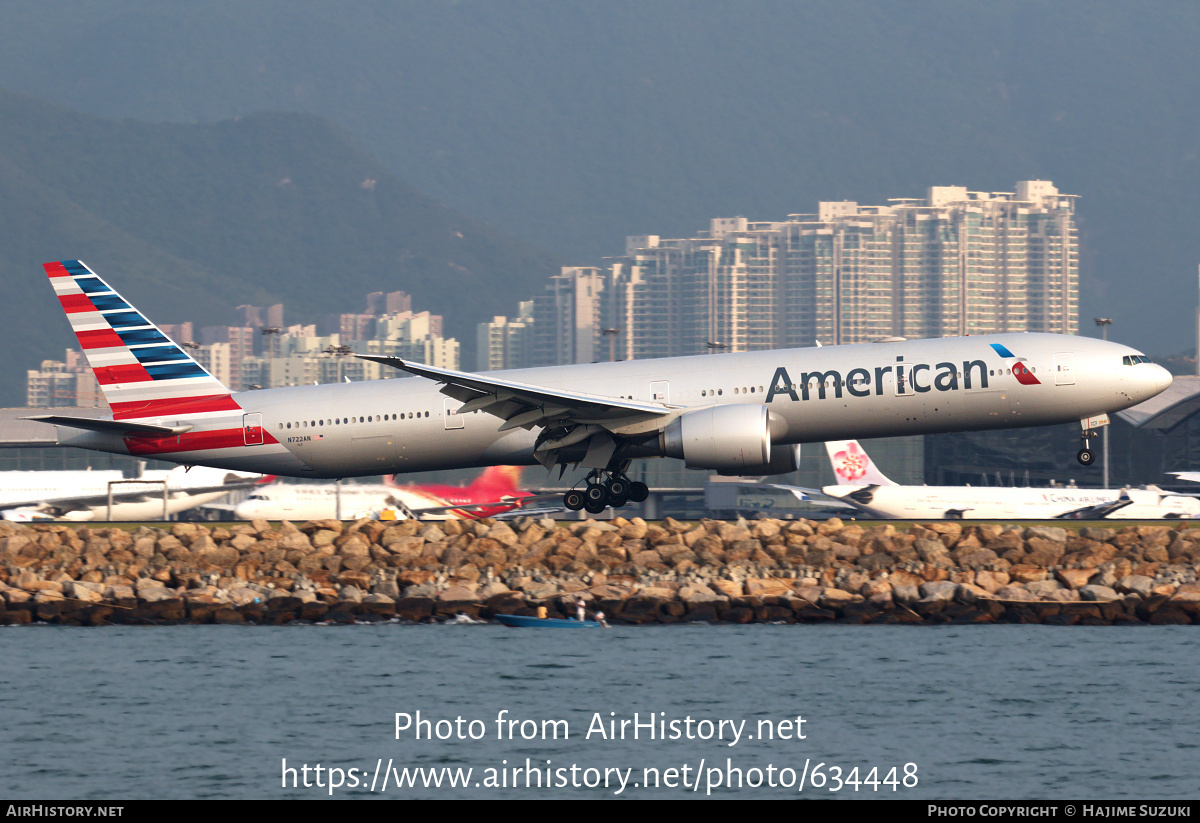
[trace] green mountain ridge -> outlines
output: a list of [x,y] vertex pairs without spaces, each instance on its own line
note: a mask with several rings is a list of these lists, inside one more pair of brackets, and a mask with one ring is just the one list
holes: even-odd
[[0,404],[23,404],[25,372],[44,359],[58,359],[74,341],[40,269],[43,261],[82,258],[157,323],[193,321],[199,326],[231,324],[235,305],[284,302],[289,322],[315,320],[325,313],[361,311],[367,292],[405,290],[414,297],[414,307],[445,315],[447,333],[460,339],[466,357],[473,349],[475,323],[507,308],[515,295],[532,295],[560,261],[447,208],[402,182],[332,123],[311,114],[266,113],[205,124],[158,124],[110,120],[65,110],[20,94],[0,90],[0,278],[13,289],[0,308],[0,343],[9,354],[10,368],[0,372]]

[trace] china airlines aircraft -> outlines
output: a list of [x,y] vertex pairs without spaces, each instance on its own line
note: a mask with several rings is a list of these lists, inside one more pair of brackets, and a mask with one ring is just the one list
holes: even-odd
[[626,475],[631,459],[666,456],[684,460],[688,466],[739,475],[771,475],[795,470],[799,444],[834,439],[1045,425],[1077,420],[1082,423],[1082,463],[1095,460],[1088,443],[1109,414],[1151,398],[1171,384],[1170,374],[1128,346],[1089,338],[1042,334],[1007,334],[575,365],[475,374],[431,367],[393,357],[360,355],[416,376],[408,379],[305,386],[232,393],[80,261],[46,263],[45,270],[113,411],[110,421],[49,415],[32,418],[59,426],[59,444],[177,462],[300,477],[333,478],[493,465],[581,466],[591,470],[584,488],[568,491],[563,505],[592,512],[646,498],[649,490]]
[[[439,519],[476,519],[496,516],[519,510],[529,503],[544,499],[519,489],[520,467],[499,466],[488,468],[468,486],[437,484],[345,484],[340,487],[340,519],[355,519],[376,514],[389,507],[400,508],[424,518]],[[339,516],[339,488],[332,484],[289,484],[277,483],[257,490],[235,508],[235,517],[242,520],[305,520],[334,519]]]
[[827,441],[826,448],[839,485],[823,487],[822,492],[877,517],[909,519],[1175,519],[1200,517],[1200,502],[1193,496],[1173,494],[1153,486],[1140,489],[1025,488],[953,486],[907,486],[894,483],[879,470],[857,441]]

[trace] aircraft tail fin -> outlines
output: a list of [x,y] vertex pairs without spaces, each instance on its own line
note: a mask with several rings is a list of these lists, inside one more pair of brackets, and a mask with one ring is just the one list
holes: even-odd
[[44,264],[44,268],[116,420],[121,420],[215,411],[238,410],[229,390],[79,260],[66,260]]
[[508,494],[520,490],[521,474],[521,468],[516,466],[490,466],[470,484],[469,488],[475,491],[488,492],[499,495]]
[[839,485],[869,485],[892,486],[897,485],[879,470],[865,451],[855,439],[848,441],[828,441],[825,445]]

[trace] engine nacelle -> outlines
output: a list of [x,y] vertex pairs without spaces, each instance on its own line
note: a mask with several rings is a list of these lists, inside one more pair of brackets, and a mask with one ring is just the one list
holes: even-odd
[[754,473],[755,469],[772,464],[772,457],[769,415],[766,406],[754,404],[719,406],[688,412],[671,422],[660,436],[660,445],[667,456],[684,459],[688,468],[713,469],[730,474]]
[[750,476],[786,474],[796,471],[799,467],[801,445],[775,445],[772,450],[770,462],[762,465],[745,467],[738,472],[717,471],[722,475],[741,475]]

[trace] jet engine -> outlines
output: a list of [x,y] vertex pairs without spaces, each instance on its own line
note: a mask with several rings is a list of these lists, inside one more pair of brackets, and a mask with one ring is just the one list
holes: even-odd
[[687,412],[670,423],[660,434],[660,447],[667,456],[683,459],[689,468],[714,469],[722,473],[735,474],[764,473],[756,470],[772,464],[771,438],[769,415],[766,406],[755,404],[718,406]]
[[795,471],[799,468],[801,449],[800,445],[777,445],[772,449],[770,461],[766,464],[754,466],[747,466],[737,472],[718,471],[719,474],[727,474],[753,476],[787,474]]

